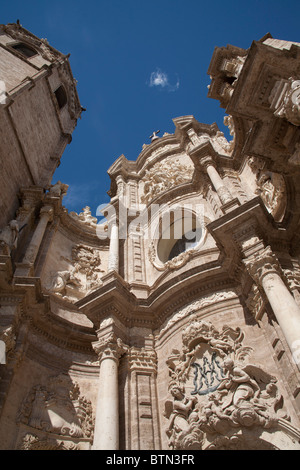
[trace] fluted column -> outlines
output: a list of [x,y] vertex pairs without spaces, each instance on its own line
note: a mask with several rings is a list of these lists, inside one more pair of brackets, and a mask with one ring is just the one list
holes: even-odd
[[117,220],[115,220],[111,223],[110,242],[109,253],[108,268],[108,272],[116,271],[117,273],[119,270],[119,229],[118,225]]
[[224,184],[224,183],[218,172],[215,167],[212,157],[208,156],[200,158],[200,163],[204,169],[205,169],[214,188],[215,189],[222,204],[226,204],[232,201],[233,198],[229,191]]
[[[276,257],[269,246],[257,255],[254,255],[244,261],[246,268],[256,283],[262,287],[266,295],[289,346],[292,352],[299,343],[300,339],[300,309],[291,293],[281,277],[281,271],[279,263]],[[298,364],[299,370],[300,365]]]
[[107,338],[102,339],[93,344],[94,349],[99,356],[100,366],[99,383],[95,424],[93,450],[119,450],[119,399],[118,370],[119,358],[125,353],[126,348],[120,339],[111,333]]

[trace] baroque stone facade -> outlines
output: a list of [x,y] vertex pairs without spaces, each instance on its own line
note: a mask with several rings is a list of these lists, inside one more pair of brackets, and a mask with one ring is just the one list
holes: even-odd
[[215,124],[201,124],[192,115],[174,118],[174,134],[154,132],[134,162],[121,155],[108,170],[111,182],[105,222],[100,224],[87,206],[79,214],[67,211],[62,202],[69,186],[62,182],[51,184],[52,176],[82,112],[68,58],[18,24],[0,26],[0,80],[5,83],[5,94],[0,103],[2,174],[1,186],[0,287],[0,445],[1,449],[35,450],[138,450],[283,449],[300,450],[300,251],[299,236],[300,220],[299,151],[300,145],[299,44],[273,39],[269,34],[246,50],[233,46],[215,48],[208,72],[211,78],[208,96],[219,101],[226,113],[224,122],[228,129],[228,140]]

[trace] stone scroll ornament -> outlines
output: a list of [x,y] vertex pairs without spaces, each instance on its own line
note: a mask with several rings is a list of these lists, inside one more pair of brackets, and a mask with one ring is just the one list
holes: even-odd
[[166,432],[170,448],[176,450],[200,450],[218,448],[220,440],[224,443],[224,437],[229,446],[233,443],[238,444],[242,438],[243,430],[262,430],[276,428],[279,419],[289,419],[283,409],[283,399],[279,391],[276,378],[263,370],[260,366],[248,363],[248,359],[252,352],[252,348],[243,345],[244,334],[239,328],[234,329],[225,325],[221,331],[217,330],[210,322],[192,319],[183,332],[183,352],[174,349],[167,361],[170,376],[169,389],[171,399],[166,401],[164,417],[169,420]]

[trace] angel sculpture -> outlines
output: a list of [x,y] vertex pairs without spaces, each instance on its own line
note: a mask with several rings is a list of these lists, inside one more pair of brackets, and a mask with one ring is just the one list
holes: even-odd
[[173,397],[173,401],[168,400],[165,404],[165,411],[164,416],[169,420],[169,424],[166,433],[169,438],[169,444],[172,449],[184,449],[188,448],[187,445],[194,445],[193,442],[200,443],[202,439],[202,433],[197,425],[199,418],[198,412],[196,408],[197,402],[197,397],[187,398],[185,395],[183,388],[179,386],[175,383],[171,383],[169,391]]
[[245,426],[248,427],[255,425],[262,426],[267,429],[277,423],[280,416],[277,412],[283,405],[283,401],[276,384],[276,378],[269,374],[259,367],[252,364],[242,365],[237,364],[228,356],[223,363],[223,369],[226,373],[225,377],[221,382],[217,390],[217,395],[214,395],[215,414],[225,425],[225,420],[228,425],[235,427]]

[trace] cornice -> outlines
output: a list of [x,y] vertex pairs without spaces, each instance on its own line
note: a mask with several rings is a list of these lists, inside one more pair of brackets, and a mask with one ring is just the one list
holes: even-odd
[[54,48],[49,44],[46,39],[41,39],[33,34],[33,33],[27,30],[21,25],[18,23],[10,23],[5,25],[1,23],[0,28],[2,31],[13,39],[23,41],[28,44],[33,46],[38,49],[41,54],[46,60],[51,61],[59,60],[65,57],[65,55]]
[[[92,327],[84,326],[70,321],[56,315],[51,310],[50,296],[42,294],[39,278],[23,277],[14,277],[14,284],[10,286],[10,290],[1,293],[1,305],[18,305],[21,309],[21,314],[20,323],[26,323],[29,327],[29,331],[33,331],[38,336],[44,338],[51,343],[71,351],[75,351],[89,354],[93,354],[91,347],[91,343],[95,338],[95,332]],[[70,306],[71,311],[77,307]]]
[[112,315],[117,317],[123,323],[125,327],[140,326],[146,326],[150,328],[158,328],[169,314],[178,306],[183,305],[203,294],[220,290],[227,288],[237,288],[237,283],[235,279],[229,276],[227,266],[222,267],[218,262],[207,263],[200,271],[198,266],[181,273],[179,278],[172,278],[154,289],[149,294],[146,299],[140,299],[130,292],[130,285],[124,282],[117,273],[111,273],[106,280],[102,278],[104,285],[86,297],[78,301],[76,305],[94,324],[96,328],[101,320]]
[[70,216],[67,209],[63,207],[59,214],[60,224],[59,223],[58,231],[62,233],[69,239],[74,242],[80,242],[93,245],[99,247],[108,247],[109,243],[108,237],[105,239],[100,239],[97,235],[96,226],[92,226],[75,220],[76,219]]

